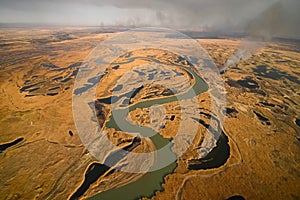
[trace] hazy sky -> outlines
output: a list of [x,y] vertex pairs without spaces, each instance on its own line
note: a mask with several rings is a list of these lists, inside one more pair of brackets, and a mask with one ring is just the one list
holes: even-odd
[[265,34],[286,35],[300,38],[300,25],[300,0],[0,0],[0,22],[33,23],[44,23],[74,25],[119,25],[154,26],[207,28],[218,31],[237,30],[246,30],[252,32],[264,32]]

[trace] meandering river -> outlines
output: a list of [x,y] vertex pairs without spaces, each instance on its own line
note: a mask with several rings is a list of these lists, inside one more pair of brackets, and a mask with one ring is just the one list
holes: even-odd
[[[193,69],[179,64],[167,64],[173,66],[177,66],[186,71],[195,81],[188,91],[177,95],[168,96],[163,98],[151,99],[138,102],[130,105],[126,108],[120,108],[112,111],[112,114],[106,124],[106,127],[129,133],[139,133],[143,136],[151,139],[157,150],[167,145],[170,147],[157,155],[157,162],[162,159],[173,157],[175,161],[177,156],[172,150],[172,145],[169,139],[163,137],[152,129],[148,127],[135,125],[125,119],[128,112],[136,109],[137,108],[148,108],[154,105],[158,105],[192,98],[208,90],[208,85]],[[91,198],[92,199],[99,199],[106,200],[117,199],[128,200],[137,199],[143,197],[150,197],[154,195],[155,191],[163,189],[161,187],[164,177],[168,174],[172,173],[176,167],[176,162],[174,162],[159,170],[148,172],[138,180],[122,187],[105,191]],[[128,62],[118,63],[116,64],[121,64],[133,62],[136,59],[144,59],[153,61],[159,64],[166,64],[154,58],[140,57],[133,57],[135,58],[130,58]]]

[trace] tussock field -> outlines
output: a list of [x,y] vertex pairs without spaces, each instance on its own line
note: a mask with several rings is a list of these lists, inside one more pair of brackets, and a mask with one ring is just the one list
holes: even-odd
[[[135,108],[129,112],[128,121],[137,126],[151,128],[165,140],[171,141],[176,135],[182,120],[186,120],[184,129],[187,133],[191,124],[198,126],[195,138],[190,146],[166,172],[155,173],[156,180],[147,179],[147,174],[133,174],[116,170],[104,165],[91,155],[81,141],[74,124],[72,110],[72,97],[76,75],[88,55],[99,43],[115,33],[103,33],[95,28],[72,28],[59,29],[42,28],[0,28],[0,182],[1,188],[0,199],[99,199],[108,199],[112,193],[122,195],[124,188],[128,187],[132,197],[146,199],[196,199],[227,199],[233,196],[240,196],[246,199],[299,199],[300,153],[299,141],[300,137],[300,50],[299,43],[287,42],[271,42],[262,47],[249,58],[229,68],[221,75],[226,91],[227,102],[223,127],[219,126],[222,133],[215,147],[207,157],[200,158],[199,151],[209,124],[213,121],[219,123],[211,109],[211,98],[207,90],[186,101],[196,104],[198,108],[185,111],[193,114],[193,118],[185,119],[180,110],[180,101],[171,101],[156,107]],[[97,113],[97,119],[104,128],[111,142],[124,150],[137,153],[154,151],[156,146],[151,139],[119,130],[110,120],[113,105],[106,100],[116,99],[116,106],[122,105],[120,100],[127,99],[126,92],[131,92],[127,103],[133,105],[143,101],[157,100],[183,93],[197,83],[195,76],[201,77],[189,64],[170,52],[154,50],[137,50],[121,57],[115,63],[125,63],[111,65],[97,87],[94,103]],[[219,69],[239,47],[241,40],[234,38],[226,39],[197,39],[198,43],[206,50]],[[135,78],[148,73],[153,74],[153,81],[141,86]],[[167,79],[160,83],[155,78],[159,75]],[[168,79],[172,80],[171,85],[173,90],[162,86],[168,84]],[[161,61],[159,65],[154,64],[153,60]],[[138,56],[143,58],[130,59]],[[154,65],[154,70],[148,67]],[[168,67],[172,68],[166,73]]]

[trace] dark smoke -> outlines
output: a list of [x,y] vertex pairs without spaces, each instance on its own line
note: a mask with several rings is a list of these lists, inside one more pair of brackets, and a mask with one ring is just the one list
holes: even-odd
[[172,28],[176,27],[194,29],[199,29],[217,32],[242,32],[263,37],[281,36],[285,37],[300,38],[300,14],[299,10],[300,6],[300,0],[183,0],[153,0],[149,1],[135,0],[33,0],[0,0],[0,22],[11,22],[54,23],[59,22],[68,24],[85,23],[99,25],[101,21],[108,25],[155,26],[159,26]]

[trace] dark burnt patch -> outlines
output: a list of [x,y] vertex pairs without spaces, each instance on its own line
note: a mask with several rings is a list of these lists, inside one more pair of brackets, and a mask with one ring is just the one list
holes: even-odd
[[57,87],[53,87],[48,89],[50,91],[56,90],[61,88],[58,86]]
[[264,91],[260,89],[260,87],[257,81],[253,80],[253,78],[251,77],[244,77],[246,78],[235,81],[237,80],[228,79],[226,82],[229,86],[242,89],[244,91],[260,94],[260,95],[264,96],[266,95]]
[[226,199],[227,200],[245,200],[245,198],[243,196],[239,195],[236,195],[232,196]]
[[245,88],[247,88],[251,90],[254,90],[259,88],[259,86],[257,82],[253,80],[249,77],[245,77],[247,78],[243,80],[238,80],[237,83],[241,86]]
[[268,118],[257,112],[258,111],[253,111],[254,113],[261,122],[262,124],[267,125],[271,125],[271,124]]
[[238,113],[238,112],[235,108],[231,108],[227,107],[226,109],[226,113],[225,111],[226,116],[233,118],[236,118]]
[[118,84],[117,86],[112,89],[112,92],[120,91],[123,87],[123,84]]
[[296,122],[294,123],[300,127],[300,119],[296,118],[294,122]]
[[43,64],[39,65],[47,70],[51,71],[51,76],[47,77],[47,75],[39,76],[33,76],[31,75],[35,72],[34,71],[30,71],[29,73],[24,76],[25,82],[24,80],[23,86],[20,87],[20,91],[21,93],[26,92],[26,97],[35,96],[54,96],[70,87],[70,86],[73,82],[73,80],[77,74],[79,70],[79,66],[80,66],[84,63],[80,62],[76,62],[66,67],[62,68],[51,63],[41,63]]
[[275,104],[269,103],[265,101],[263,101],[259,103],[267,107],[275,107]]
[[24,138],[18,138],[13,141],[1,144],[0,145],[0,153],[8,148],[13,146],[16,145],[24,140]]
[[267,65],[260,65],[253,69],[254,74],[258,76],[275,80],[280,80],[280,79],[284,80],[286,79],[294,83],[299,84],[300,84],[300,80],[295,76],[291,75],[286,72],[280,70],[276,68],[273,68]]
[[119,69],[120,66],[118,65],[116,65],[111,68],[115,70]]
[[50,68],[55,69],[59,68],[59,67],[51,63],[50,64],[46,63],[42,63],[41,66],[45,68]]
[[69,132],[68,132],[70,136],[73,136],[74,135],[72,131],[70,129]]
[[170,118],[171,122],[172,121],[175,119],[175,115],[172,115]]
[[107,72],[103,73],[105,74],[101,74],[95,77],[89,79],[86,84],[85,83],[83,87],[74,89],[74,93],[75,95],[79,95],[87,91],[97,85],[103,77]]
[[55,96],[59,94],[60,93],[54,92],[56,93],[48,93],[45,95],[50,96]]

